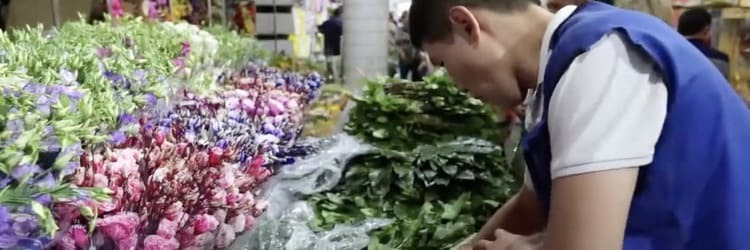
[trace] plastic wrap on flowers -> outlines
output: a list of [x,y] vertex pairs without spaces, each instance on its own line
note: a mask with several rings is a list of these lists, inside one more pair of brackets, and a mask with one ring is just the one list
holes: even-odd
[[381,219],[371,219],[356,225],[338,225],[332,230],[325,232],[315,233],[307,226],[308,222],[314,218],[314,213],[311,207],[305,202],[300,200],[302,196],[330,190],[339,182],[348,160],[358,155],[369,152],[372,148],[347,135],[337,135],[328,139],[324,139],[316,144],[320,147],[315,155],[311,156],[281,170],[279,174],[271,178],[266,184],[262,195],[268,202],[268,208],[265,214],[259,218],[254,228],[249,232],[237,238],[230,249],[239,250],[273,250],[277,249],[296,250],[345,250],[349,249],[358,250],[366,246],[369,241],[368,232],[390,224],[390,221]]

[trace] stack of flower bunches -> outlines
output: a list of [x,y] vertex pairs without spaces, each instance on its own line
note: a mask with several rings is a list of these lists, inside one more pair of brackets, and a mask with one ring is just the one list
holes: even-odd
[[436,75],[417,83],[372,83],[367,85],[362,97],[354,98],[356,104],[346,128],[346,132],[378,147],[373,152],[351,159],[339,185],[327,192],[307,197],[316,210],[316,219],[312,224],[319,229],[329,229],[338,224],[355,224],[370,218],[384,218],[393,220],[392,224],[371,233],[370,249],[449,249],[479,229],[483,223],[519,186],[500,148],[493,143],[501,140],[503,130],[490,107],[462,92],[446,76]]
[[[318,74],[300,75],[259,67],[251,67],[229,77],[224,85],[225,89],[210,96],[201,96],[185,91],[172,109],[159,115],[144,113],[136,116],[120,115],[121,128],[113,133],[112,147],[86,153],[71,180],[78,186],[111,189],[111,200],[84,204],[57,204],[63,207],[79,207],[92,213],[55,214],[71,230],[64,230],[58,245],[64,249],[74,249],[80,245],[124,249],[207,249],[228,247],[237,234],[249,229],[266,206],[266,202],[256,199],[257,189],[272,173],[271,165],[285,156],[279,154],[292,143],[298,132],[303,108],[321,85],[321,80]],[[92,238],[80,237],[92,233]],[[75,211],[69,208],[56,211]]]
[[[141,172],[148,165],[176,166],[183,162],[196,162],[203,153],[211,155],[211,148],[196,144],[188,147],[195,149],[184,155],[167,156],[159,161],[150,158],[154,151],[164,152],[161,147],[191,143],[172,131],[187,127],[171,115],[175,90],[184,89],[203,95],[223,89],[216,78],[226,65],[236,65],[256,56],[254,41],[225,31],[214,31],[222,36],[213,40],[210,34],[182,25],[156,24],[124,17],[113,24],[105,22],[93,25],[82,22],[68,22],[48,36],[41,28],[13,31],[12,35],[0,33],[0,131],[0,248],[38,249],[55,246],[65,249],[91,245],[104,245],[122,242],[121,248],[146,246],[146,236],[154,235],[145,219],[159,209],[135,210],[126,205],[157,199],[149,195],[160,186],[148,185],[153,173]],[[257,173],[245,172],[246,164],[224,158],[221,165],[230,164],[246,175],[261,176],[268,173],[262,167],[264,161],[257,161]],[[130,235],[113,232],[129,232],[132,224],[139,235],[134,246]],[[170,244],[179,237],[165,237],[163,242],[152,236],[149,241]],[[162,146],[144,138],[166,138]],[[228,214],[227,220],[238,216]],[[305,91],[301,96],[311,95]],[[234,152],[231,147],[225,152]],[[216,126],[221,130],[227,126]],[[145,121],[138,120],[144,115]]]

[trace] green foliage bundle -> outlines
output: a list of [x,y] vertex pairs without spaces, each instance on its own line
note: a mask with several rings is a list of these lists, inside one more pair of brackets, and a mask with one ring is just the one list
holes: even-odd
[[357,105],[351,112],[351,118],[346,128],[347,132],[379,147],[376,151],[356,158],[350,161],[341,183],[331,191],[309,197],[317,215],[311,226],[319,230],[329,229],[336,224],[352,224],[370,218],[385,218],[393,220],[393,224],[371,234],[370,249],[448,249],[479,229],[485,221],[517,188],[518,184],[499,147],[492,142],[501,139],[501,129],[490,108],[459,90],[444,75],[428,77],[424,83],[404,83],[388,84],[374,81],[368,85],[363,97],[356,99]]

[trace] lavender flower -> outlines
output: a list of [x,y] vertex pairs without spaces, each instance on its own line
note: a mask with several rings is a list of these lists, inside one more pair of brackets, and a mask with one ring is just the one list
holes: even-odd
[[11,176],[15,179],[18,180],[22,180],[24,177],[34,175],[32,174],[40,173],[41,169],[38,165],[28,163],[24,163],[15,167],[11,172]]
[[135,118],[131,115],[127,114],[121,114],[118,119],[120,123],[120,125],[126,125],[131,124],[136,122]]
[[52,203],[52,199],[51,195],[47,194],[41,194],[36,196],[35,195],[34,200],[37,202],[46,206]]
[[156,96],[150,93],[147,93],[143,95],[143,97],[148,106],[154,106],[157,104],[157,100]]
[[13,218],[13,224],[12,228],[16,235],[21,236],[28,236],[39,228],[35,218],[32,215],[20,213],[21,214],[16,214],[12,216]]
[[124,134],[120,131],[115,131],[110,135],[109,142],[110,145],[118,145],[126,141],[127,139]]
[[4,178],[0,179],[0,189],[4,188],[8,186],[12,180],[11,178],[7,177],[2,177]]
[[36,181],[34,185],[41,188],[50,189],[54,188],[56,185],[56,181],[54,177],[51,173],[47,173]]

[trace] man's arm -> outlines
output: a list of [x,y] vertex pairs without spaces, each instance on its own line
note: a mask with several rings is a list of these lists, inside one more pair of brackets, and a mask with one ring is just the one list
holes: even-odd
[[508,201],[488,220],[477,235],[473,238],[472,242],[475,243],[481,240],[495,240],[494,232],[498,229],[504,229],[515,234],[528,235],[540,232],[544,229],[545,224],[536,195],[527,185],[524,185],[519,192]]
[[552,190],[551,207],[546,235],[542,249],[547,250],[613,250],[622,249],[626,224],[633,194],[636,185],[639,168],[633,167],[565,177],[554,180]]

